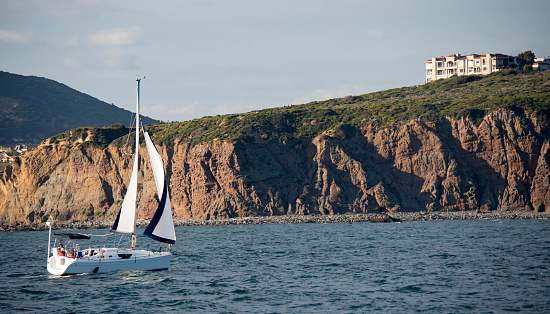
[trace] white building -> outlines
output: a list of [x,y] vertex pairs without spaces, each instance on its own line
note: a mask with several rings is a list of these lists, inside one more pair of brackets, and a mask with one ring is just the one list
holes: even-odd
[[21,154],[25,154],[23,153],[27,152],[27,145],[16,145],[14,149],[16,151]]
[[445,57],[434,57],[425,61],[425,83],[430,82],[435,80],[448,78],[454,75],[463,76],[461,75],[488,74],[513,66],[517,66],[516,57],[497,53],[489,53],[481,55],[473,54],[463,56],[459,54],[455,54]]
[[533,68],[534,71],[541,71],[550,70],[550,57],[545,57],[547,58],[536,58],[534,59]]

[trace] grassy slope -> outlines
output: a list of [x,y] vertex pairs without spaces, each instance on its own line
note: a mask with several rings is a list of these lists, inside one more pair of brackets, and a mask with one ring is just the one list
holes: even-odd
[[[352,96],[307,104],[260,110],[241,114],[231,114],[212,117],[205,117],[185,122],[168,124],[157,124],[148,128],[159,144],[171,144],[176,140],[193,144],[211,141],[215,139],[231,141],[239,140],[248,141],[260,140],[267,141],[287,141],[307,137],[311,138],[336,127],[340,132],[360,127],[369,123],[382,127],[405,122],[418,118],[430,121],[436,121],[448,116],[453,118],[466,117],[477,123],[486,113],[502,108],[519,112],[526,111],[534,113],[543,118],[550,118],[550,71],[537,73],[517,74],[513,71],[502,71],[486,76],[477,76],[455,77],[418,86],[398,88],[357,96]],[[105,147],[112,137],[96,142],[95,145]],[[337,128],[341,124],[349,125],[354,128]]]
[[502,108],[517,111],[533,112],[544,118],[550,117],[550,71],[538,73],[518,74],[512,71],[503,71],[487,76],[455,77],[418,86],[398,88],[357,96],[353,96],[280,108],[268,109],[241,114],[234,114],[196,119],[191,121],[166,125],[156,125],[152,130],[156,135],[158,142],[170,143],[176,139],[187,142],[198,143],[215,139],[224,140],[232,140],[252,137],[273,141],[283,141],[303,137],[313,137],[342,123],[357,127],[370,123],[383,127],[419,118],[430,121],[436,121],[447,116],[457,118],[464,116],[469,118],[475,122],[480,120],[486,113]]

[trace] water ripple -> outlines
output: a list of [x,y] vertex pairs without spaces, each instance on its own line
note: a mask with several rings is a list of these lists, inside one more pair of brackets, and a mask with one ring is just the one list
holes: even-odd
[[[0,248],[26,258],[8,268],[4,262],[0,270],[0,312],[9,313],[21,311],[40,312],[88,312],[101,313],[124,312],[140,313],[149,312],[271,313],[394,312],[501,312],[510,311],[540,313],[550,311],[550,271],[550,242],[547,237],[550,230],[550,220],[500,221],[441,221],[394,224],[311,224],[181,227],[176,230],[179,241],[173,249],[174,257],[171,270],[163,272],[143,272],[119,271],[106,274],[81,275],[61,277],[48,275],[45,268],[47,232],[13,232],[0,234]],[[36,250],[28,252],[28,243],[37,243]],[[104,230],[90,230],[100,233]]]

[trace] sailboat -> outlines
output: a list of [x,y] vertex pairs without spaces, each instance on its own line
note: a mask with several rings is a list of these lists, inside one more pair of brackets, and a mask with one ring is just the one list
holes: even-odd
[[[72,240],[73,248],[67,248],[62,246],[56,247],[56,241],[51,248],[52,230],[52,222],[47,222],[49,229],[47,271],[55,275],[63,275],[89,273],[104,273],[116,270],[141,270],[145,271],[160,270],[168,270],[172,256],[171,249],[176,239],[167,184],[163,167],[162,160],[144,125],[142,129],[154,177],[157,193],[160,197],[159,205],[148,226],[144,231],[145,235],[159,242],[168,244],[168,248],[164,250],[152,251],[140,249],[136,249],[136,206],[138,186],[138,173],[139,157],[138,153],[140,128],[140,83],[141,79],[137,79],[135,150],[133,166],[129,184],[121,208],[111,229],[115,233],[131,236],[130,248],[110,247],[89,247],[83,250]],[[67,236],[70,240],[83,239],[89,239],[90,235],[78,233],[57,233],[53,235]]]

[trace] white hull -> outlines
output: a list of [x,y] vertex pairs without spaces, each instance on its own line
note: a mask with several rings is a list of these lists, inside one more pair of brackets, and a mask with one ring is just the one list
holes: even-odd
[[[140,270],[144,271],[163,270],[168,270],[172,256],[171,252],[153,252],[142,250],[135,250],[111,248],[103,248],[95,250],[94,255],[75,258],[64,256],[60,256],[57,249],[53,249],[53,254],[49,259],[47,265],[48,272],[55,275],[63,275],[89,273],[105,273],[117,270]],[[89,253],[90,249],[84,252]]]

